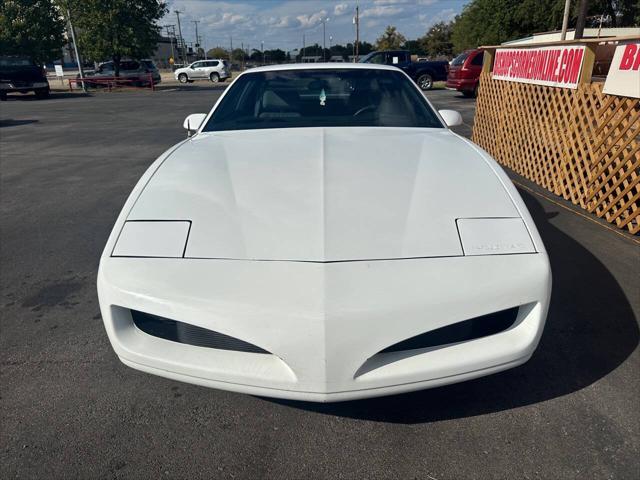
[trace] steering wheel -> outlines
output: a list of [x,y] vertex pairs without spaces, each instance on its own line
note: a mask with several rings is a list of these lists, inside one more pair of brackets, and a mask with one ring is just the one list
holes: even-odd
[[376,106],[372,104],[361,108],[362,109],[357,110],[353,115],[353,117],[355,117],[366,111],[375,109],[376,107]]

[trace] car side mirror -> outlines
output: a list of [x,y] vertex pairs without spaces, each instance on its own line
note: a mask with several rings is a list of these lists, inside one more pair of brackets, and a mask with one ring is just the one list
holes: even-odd
[[459,112],[454,110],[439,110],[438,112],[448,127],[458,126],[463,124],[463,119]]
[[188,115],[183,123],[183,127],[187,130],[187,136],[190,137],[199,129],[202,123],[206,119],[207,114],[203,113],[197,113]]

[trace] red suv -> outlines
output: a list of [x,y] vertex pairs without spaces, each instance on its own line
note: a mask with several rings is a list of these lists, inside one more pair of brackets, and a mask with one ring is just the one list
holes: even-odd
[[477,93],[478,85],[483,62],[483,51],[478,49],[466,51],[459,55],[451,62],[446,84],[446,88],[458,90],[466,97],[475,97]]

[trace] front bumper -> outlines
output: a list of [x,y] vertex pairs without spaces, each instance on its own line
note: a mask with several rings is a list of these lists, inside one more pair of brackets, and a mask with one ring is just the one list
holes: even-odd
[[45,88],[49,89],[49,85],[47,81],[43,82],[0,82],[0,89],[3,93],[20,92],[28,92]]
[[472,91],[478,83],[478,79],[447,79],[445,87],[449,89],[454,89],[460,91],[468,90]]
[[[195,384],[258,395],[323,402],[355,399],[412,391],[482,376],[521,364],[531,356],[539,340],[547,313],[551,282],[548,259],[545,253],[534,254],[328,263],[103,257],[99,269],[98,290],[102,315],[113,348],[124,363],[139,370]],[[415,335],[463,320],[516,306],[521,306],[515,325],[501,333],[457,344],[398,352],[379,353],[387,347]],[[214,330],[258,346],[271,354],[249,353],[193,346],[147,335],[135,327],[129,308]]]

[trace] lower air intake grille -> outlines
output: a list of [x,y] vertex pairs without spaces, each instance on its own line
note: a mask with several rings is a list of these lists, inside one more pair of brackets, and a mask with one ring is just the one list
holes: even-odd
[[489,314],[449,325],[433,330],[424,333],[402,341],[384,349],[380,353],[385,353],[427,348],[472,340],[491,335],[496,334],[507,329],[513,325],[516,320],[518,312],[518,307],[513,308]]
[[132,319],[137,328],[149,335],[171,341],[195,346],[234,351],[269,354],[269,352],[257,346],[230,336],[214,331],[177,321],[142,312],[131,310]]

